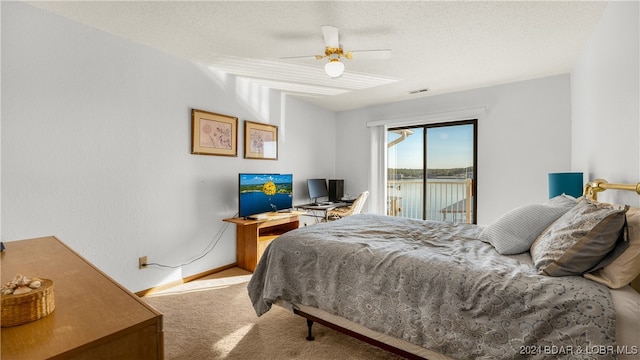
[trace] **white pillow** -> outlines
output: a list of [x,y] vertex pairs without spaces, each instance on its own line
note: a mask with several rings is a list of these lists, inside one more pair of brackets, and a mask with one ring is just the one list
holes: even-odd
[[571,209],[568,207],[553,206],[538,204],[532,204],[517,208],[505,214],[484,229],[480,236],[480,240],[492,244],[499,254],[508,255],[519,254],[528,251],[535,240],[548,226]]
[[583,197],[577,198],[574,197],[563,193],[563,194],[554,197],[543,203],[545,205],[561,207],[567,207],[571,208],[578,204],[579,202]]

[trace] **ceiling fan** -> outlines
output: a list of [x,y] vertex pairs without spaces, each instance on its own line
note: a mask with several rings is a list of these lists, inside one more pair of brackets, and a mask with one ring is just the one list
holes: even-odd
[[322,27],[325,44],[325,48],[324,55],[286,57],[280,59],[295,59],[314,58],[317,60],[328,58],[329,61],[324,66],[326,74],[332,78],[339,78],[343,73],[345,68],[344,63],[340,61],[341,58],[352,59],[356,56],[357,58],[362,56],[362,58],[378,58],[385,59],[391,56],[391,50],[387,49],[367,50],[344,51],[339,41],[338,27],[326,25]]

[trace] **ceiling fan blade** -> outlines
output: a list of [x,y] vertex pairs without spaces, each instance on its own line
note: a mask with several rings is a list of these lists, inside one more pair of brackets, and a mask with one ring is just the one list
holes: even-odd
[[324,55],[309,55],[305,56],[300,56],[286,57],[282,57],[278,58],[281,60],[299,60],[297,59],[304,60],[319,60],[325,57]]
[[391,56],[391,49],[377,49],[375,50],[358,50],[350,51],[346,52],[345,57],[348,59],[356,58],[359,59],[389,59]]
[[334,48],[338,48],[340,47],[339,43],[338,28],[333,26],[325,25],[326,26],[322,26],[322,30],[325,42],[325,46],[328,47]]

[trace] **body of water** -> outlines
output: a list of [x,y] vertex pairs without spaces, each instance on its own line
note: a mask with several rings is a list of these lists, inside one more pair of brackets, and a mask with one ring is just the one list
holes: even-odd
[[241,192],[239,199],[239,216],[244,217],[260,213],[282,210],[292,208],[292,194],[278,193],[269,196],[261,191],[252,191],[248,192]]

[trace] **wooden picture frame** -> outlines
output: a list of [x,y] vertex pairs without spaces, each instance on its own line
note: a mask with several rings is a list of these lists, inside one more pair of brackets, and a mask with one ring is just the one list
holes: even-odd
[[278,156],[278,127],[274,125],[263,124],[245,120],[244,134],[245,150],[245,159],[260,159],[277,160]]
[[230,156],[237,156],[238,124],[238,118],[195,109],[192,109],[192,154]]

